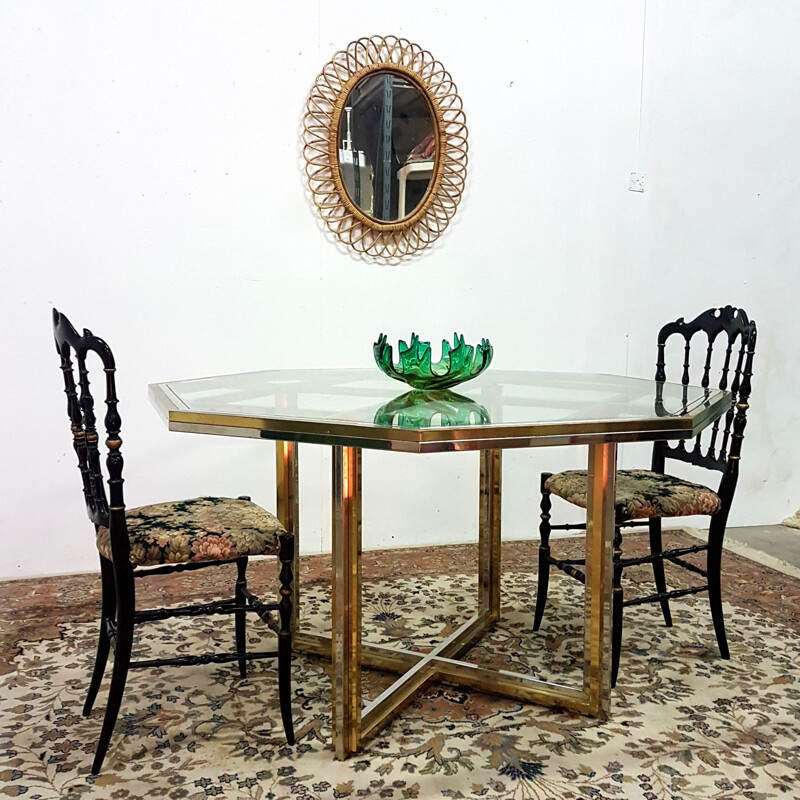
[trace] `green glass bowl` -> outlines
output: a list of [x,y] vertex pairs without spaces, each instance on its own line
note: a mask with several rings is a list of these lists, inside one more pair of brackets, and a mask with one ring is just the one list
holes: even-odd
[[493,349],[488,339],[482,339],[480,344],[474,347],[465,343],[463,335],[454,334],[454,342],[452,347],[446,339],[442,343],[442,357],[437,363],[432,364],[430,342],[420,340],[416,334],[412,333],[410,344],[401,340],[398,347],[399,364],[393,362],[392,347],[388,344],[386,334],[380,334],[378,340],[373,347],[374,356],[378,366],[387,376],[406,383],[416,390],[439,390],[451,387],[476,377],[488,367],[492,359]]

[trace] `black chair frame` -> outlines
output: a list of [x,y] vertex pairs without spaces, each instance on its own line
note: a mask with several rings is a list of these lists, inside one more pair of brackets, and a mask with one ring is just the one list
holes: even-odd
[[[115,361],[109,346],[86,328],[80,336],[65,315],[53,309],[53,329],[63,374],[68,411],[88,515],[97,530],[102,526],[110,531],[111,560],[100,555],[102,597],[100,628],[95,662],[83,711],[85,717],[91,713],[104,673],[110,649],[114,649],[114,663],[104,719],[91,771],[96,775],[102,766],[116,722],[129,670],[139,668],[238,662],[240,676],[245,677],[247,661],[259,658],[277,658],[280,708],[288,744],[294,744],[291,698],[291,639],[293,535],[286,533],[279,534],[279,601],[264,603],[248,589],[246,575],[248,556],[222,560],[170,564],[154,567],[133,567],[130,561],[130,546],[123,495],[121,422],[115,385]],[[135,625],[170,618],[218,614],[234,614],[236,652],[194,655],[131,661]],[[135,579],[236,563],[237,573],[233,598],[209,603],[170,608],[136,610]],[[108,497],[105,489],[96,419],[86,360],[90,353],[96,354],[102,363],[105,380],[106,467],[108,476]],[[278,645],[275,651],[247,651],[246,616],[248,612],[254,613],[277,632]],[[77,362],[77,382],[72,356]],[[276,612],[280,622],[271,617]]]
[[[721,559],[726,526],[738,479],[742,445],[751,391],[752,366],[757,334],[756,325],[743,310],[727,306],[707,310],[688,323],[682,318],[666,325],[659,332],[655,380],[657,387],[667,381],[665,354],[667,340],[674,335],[685,339],[681,384],[687,388],[690,382],[690,360],[693,336],[705,334],[705,357],[700,385],[710,392],[712,361],[715,344],[723,343],[725,348],[718,388],[732,392],[732,404],[727,413],[711,425],[708,444],[704,445],[704,433],[697,434],[690,448],[683,439],[673,445],[663,440],[654,443],[650,470],[664,474],[667,458],[723,473],[717,490],[721,508],[711,516],[707,542],[692,546],[664,549],[662,542],[662,517],[648,517],[650,554],[639,557],[622,557],[623,529],[642,525],[642,519],[626,520],[620,507],[616,508],[613,546],[612,647],[612,686],[616,685],[621,650],[624,607],[659,602],[666,627],[673,626],[669,600],[707,590],[717,643],[723,660],[730,657],[721,602]],[[542,473],[540,482],[541,502],[537,597],[533,628],[539,631],[547,598],[551,566],[585,584],[585,558],[559,559],[551,552],[550,535],[553,530],[585,530],[585,523],[551,524],[551,494],[544,486],[553,473]],[[626,568],[647,563],[652,565],[656,593],[625,600],[621,577]],[[703,584],[682,589],[667,590],[664,561],[701,576]],[[685,559],[687,555],[706,552],[705,569]]]

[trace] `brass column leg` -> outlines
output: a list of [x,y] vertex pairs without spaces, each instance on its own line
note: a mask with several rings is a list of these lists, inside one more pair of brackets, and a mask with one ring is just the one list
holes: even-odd
[[333,446],[332,544],[332,663],[333,741],[336,759],[344,759],[359,748],[361,721],[361,464],[361,448]]
[[293,578],[292,583],[292,608],[291,629],[293,633],[297,631],[299,620],[299,554],[300,550],[299,531],[299,507],[297,442],[276,441],[276,476],[277,498],[277,517],[283,525],[294,537],[294,553],[291,566]]
[[589,696],[589,713],[606,717],[610,708],[612,559],[612,546],[615,522],[616,443],[589,445],[587,522],[586,535],[586,586],[584,690]]
[[492,622],[498,621],[500,614],[501,547],[501,479],[502,451],[498,449],[480,451],[480,502],[479,525],[479,604],[481,613],[488,613]]

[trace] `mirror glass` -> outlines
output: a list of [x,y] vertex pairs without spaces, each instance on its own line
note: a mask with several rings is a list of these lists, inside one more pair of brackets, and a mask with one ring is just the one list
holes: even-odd
[[430,106],[423,92],[402,74],[389,71],[372,72],[358,82],[349,93],[340,117],[338,135],[339,168],[343,184],[351,201],[366,215],[383,222],[399,220],[413,213],[423,201],[433,179],[436,155],[436,130]]

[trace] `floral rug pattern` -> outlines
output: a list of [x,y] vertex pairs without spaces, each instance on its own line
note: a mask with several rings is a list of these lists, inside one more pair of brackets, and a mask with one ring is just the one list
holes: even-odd
[[[297,653],[293,660],[295,747],[284,744],[273,661],[252,662],[247,679],[239,679],[235,665],[132,670],[103,773],[92,779],[89,769],[104,710],[105,683],[90,718],[80,716],[96,643],[94,576],[5,583],[0,593],[11,609],[0,634],[0,796],[45,800],[164,798],[255,800],[330,800],[341,798],[486,798],[490,800],[575,800],[579,798],[663,800],[800,797],[800,580],[726,553],[726,615],[732,660],[720,660],[704,595],[673,601],[674,628],[664,629],[658,606],[633,607],[626,612],[621,669],[609,719],[604,721],[437,684],[429,685],[391,724],[346,762],[335,761],[330,746],[330,680],[326,661]],[[472,549],[464,547],[365,553],[364,639],[424,648],[444,636],[469,615],[476,596]],[[580,681],[582,649],[581,586],[560,574],[551,577],[551,594],[540,633],[530,632],[536,584],[533,543],[512,543],[504,550],[503,621],[469,657],[507,670],[539,673],[575,686]],[[136,655],[195,652],[231,645],[232,621],[215,618],[208,620],[171,620],[142,627]],[[303,559],[302,578],[303,629],[324,630],[329,620],[328,585],[323,558]],[[181,602],[198,595],[193,576],[180,585],[157,584],[150,603]],[[365,670],[364,694],[375,697],[393,677]],[[648,587],[650,572],[643,567],[632,579]],[[254,573],[268,582],[272,565],[264,563]],[[254,619],[248,629],[256,642],[263,627]],[[677,573],[670,585],[680,587],[686,573]]]

